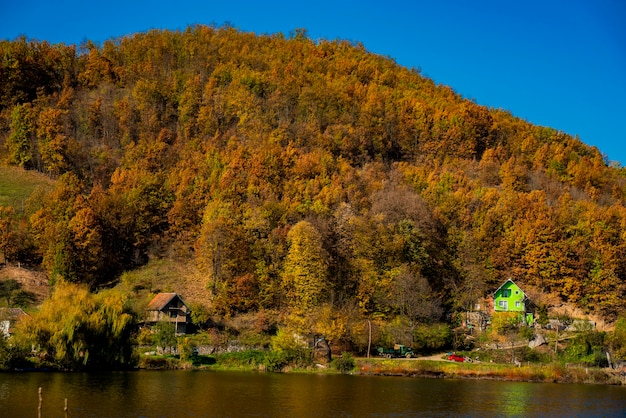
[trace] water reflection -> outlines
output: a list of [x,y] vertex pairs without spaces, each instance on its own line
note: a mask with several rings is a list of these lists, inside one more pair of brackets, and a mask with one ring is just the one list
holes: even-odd
[[44,399],[42,417],[63,417],[64,398],[68,398],[70,417],[363,417],[451,417],[480,416],[493,417],[594,416],[622,416],[626,406],[626,388],[620,387],[501,382],[497,381],[421,379],[394,377],[335,376],[287,374],[171,371],[163,372],[142,371],[127,373],[38,373],[0,374],[0,417],[37,417],[37,387],[42,386]]

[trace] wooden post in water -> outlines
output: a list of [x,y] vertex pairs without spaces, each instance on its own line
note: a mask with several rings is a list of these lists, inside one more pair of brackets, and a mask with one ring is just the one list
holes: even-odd
[[39,387],[38,390],[38,397],[39,401],[38,406],[38,418],[41,418],[42,402],[42,387]]
[[369,337],[368,335],[368,345],[367,356],[368,360],[370,358],[371,342],[371,322],[368,318],[367,322],[368,322]]
[[65,418],[69,417],[68,416],[68,402],[67,398],[65,398],[64,409]]

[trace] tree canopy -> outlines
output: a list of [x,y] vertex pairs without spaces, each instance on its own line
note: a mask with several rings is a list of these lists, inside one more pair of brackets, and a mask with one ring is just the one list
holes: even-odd
[[[196,262],[212,291],[212,305],[223,314],[290,307],[357,306],[363,315],[404,316],[417,320],[438,316],[469,303],[471,298],[507,279],[555,293],[584,310],[614,318],[625,309],[626,247],[625,173],[623,167],[609,166],[599,150],[552,128],[535,126],[504,111],[483,107],[419,74],[347,41],[310,40],[303,32],[289,39],[280,34],[259,36],[230,28],[197,25],[181,31],[155,30],[77,47],[24,39],[0,42],[0,138],[3,161],[58,178],[56,190],[34,203],[37,210],[11,215],[27,224],[20,230],[34,241],[28,259],[39,259],[52,278],[97,287],[154,258],[172,257]],[[11,233],[3,227],[5,257],[27,257],[11,247]]]

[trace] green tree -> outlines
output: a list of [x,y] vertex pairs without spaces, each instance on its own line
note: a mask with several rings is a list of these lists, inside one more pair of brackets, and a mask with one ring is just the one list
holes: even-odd
[[6,302],[6,307],[11,307],[14,299],[21,287],[20,283],[13,279],[6,280],[0,281],[0,298],[4,298]]
[[27,354],[27,351],[9,342],[9,338],[4,335],[4,333],[0,332],[0,370],[13,370],[18,367],[21,367],[20,363],[23,363],[25,358]]
[[180,355],[180,361],[188,361],[192,357],[195,350],[196,346],[195,342],[190,338],[185,336],[182,336],[177,339],[177,345]]
[[439,351],[451,346],[453,334],[449,325],[442,323],[436,323],[432,324],[422,324],[415,328],[413,332],[413,342],[412,346],[415,351],[420,351],[426,353]]
[[31,168],[33,165],[33,142],[35,131],[34,120],[35,118],[33,109],[30,103],[17,104],[13,109],[11,113],[10,133],[5,145],[7,149],[7,163],[14,164],[26,168]]
[[624,360],[626,359],[626,316],[620,316],[615,325],[614,331],[610,337],[610,342],[613,355],[614,358]]
[[155,343],[165,351],[169,350],[170,351],[177,346],[177,342],[175,328],[175,324],[165,321],[161,321],[156,323],[155,330],[154,339]]

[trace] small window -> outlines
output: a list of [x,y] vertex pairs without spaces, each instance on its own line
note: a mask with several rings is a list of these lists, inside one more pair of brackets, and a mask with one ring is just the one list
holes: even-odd
[[511,295],[511,290],[509,289],[504,289],[502,292],[502,296],[505,297],[510,297]]
[[520,306],[521,308],[521,301],[516,301],[515,304],[515,306],[519,308]]
[[516,295],[520,293],[519,292],[517,289],[515,292]]

